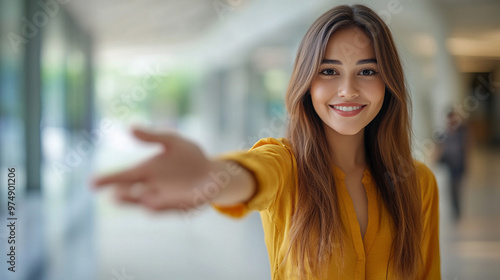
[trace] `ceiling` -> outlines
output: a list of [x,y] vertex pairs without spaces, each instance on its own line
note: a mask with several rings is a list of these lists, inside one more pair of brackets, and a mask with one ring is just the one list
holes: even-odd
[[105,47],[114,46],[121,44],[146,45],[156,44],[163,45],[177,44],[191,40],[197,35],[202,34],[216,22],[218,18],[211,1],[199,0],[184,0],[180,1],[170,0],[147,0],[137,1],[115,0],[76,0],[68,3],[67,7],[81,25],[94,36],[97,41]]
[[449,24],[449,34],[447,42],[450,51],[456,58],[457,64],[462,72],[486,72],[498,66],[500,62],[500,1],[496,0],[439,0]]
[[[226,26],[240,16],[244,18],[245,12],[257,9],[273,9],[274,16],[262,16],[246,17],[246,30],[237,30],[250,33],[259,26],[269,28],[276,22],[276,17],[282,17],[287,11],[295,16],[297,21],[303,20],[297,12],[315,6],[325,5],[325,1],[311,1],[306,5],[299,5],[305,2],[293,1],[235,0],[147,0],[140,1],[124,0],[74,0],[66,4],[67,9],[92,36],[96,43],[98,54],[107,57],[117,56],[130,58],[135,55],[150,53],[167,53],[191,49],[196,51],[196,45],[210,37],[221,37],[220,33],[231,29]],[[500,0],[439,0],[435,2],[428,0],[448,22],[448,46],[450,51],[462,65],[480,63],[485,61],[500,60]],[[226,36],[219,44],[231,44],[231,37]],[[423,15],[414,15],[419,20]]]

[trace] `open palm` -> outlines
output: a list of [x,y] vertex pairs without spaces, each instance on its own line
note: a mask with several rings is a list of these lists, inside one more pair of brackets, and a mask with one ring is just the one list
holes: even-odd
[[137,138],[147,142],[160,143],[164,148],[162,152],[143,162],[129,169],[113,174],[96,178],[94,184],[97,188],[105,185],[114,184],[118,199],[125,201],[142,204],[147,207],[154,210],[173,209],[183,209],[192,208],[206,201],[195,197],[196,189],[208,182],[211,163],[198,146],[174,133],[153,133],[142,130],[134,130],[133,133]]

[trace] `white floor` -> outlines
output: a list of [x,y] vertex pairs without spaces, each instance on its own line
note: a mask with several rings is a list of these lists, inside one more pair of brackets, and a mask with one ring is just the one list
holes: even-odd
[[181,279],[185,280],[212,279],[222,280],[237,279],[247,280],[262,279],[270,279],[269,263],[265,246],[259,213],[254,213],[245,219],[241,220],[235,220],[224,217],[208,207],[189,216],[177,213],[153,214],[144,211],[129,207],[125,209],[110,203],[110,198],[107,193],[101,199],[100,208],[102,212],[98,219],[97,229],[100,270],[98,279],[113,280],[128,280]]

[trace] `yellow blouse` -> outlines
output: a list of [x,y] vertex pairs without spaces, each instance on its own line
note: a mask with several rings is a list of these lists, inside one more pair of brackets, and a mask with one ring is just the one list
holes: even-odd
[[[286,243],[290,226],[291,218],[297,197],[297,174],[296,161],[289,143],[283,138],[267,138],[259,140],[248,152],[235,152],[224,155],[219,158],[234,161],[252,172],[257,182],[257,192],[248,202],[228,207],[224,207],[212,204],[215,209],[233,217],[243,217],[250,211],[260,211],[270,261],[272,280],[285,280],[294,279],[291,268],[287,265],[279,267],[287,250]],[[364,238],[362,238],[359,225],[352,201],[344,182],[344,173],[337,167],[333,167],[339,197],[341,218],[347,230],[348,234],[345,238],[347,252],[343,274],[339,275],[334,262],[328,267],[328,279],[357,280],[367,280],[396,279],[389,265],[387,276],[386,274],[393,234],[390,229],[391,218],[385,206],[369,171],[365,170],[362,181],[368,197],[368,224]],[[439,220],[438,191],[436,181],[431,171],[422,163],[416,161],[416,169],[419,180],[422,196],[422,212],[424,220],[424,234],[422,242],[422,254],[424,261],[424,268],[419,279],[427,279],[436,280],[441,279],[440,268],[439,233]]]

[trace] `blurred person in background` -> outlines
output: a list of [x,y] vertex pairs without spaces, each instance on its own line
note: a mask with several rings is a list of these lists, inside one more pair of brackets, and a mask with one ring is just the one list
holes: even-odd
[[462,188],[463,184],[462,183],[466,169],[468,154],[470,143],[470,138],[465,121],[455,110],[451,109],[447,114],[446,119],[447,129],[442,141],[438,147],[439,162],[443,164],[448,168],[450,176],[449,187],[449,192],[453,214],[453,218],[457,221],[460,220],[462,213],[462,205],[461,205],[463,189]]

